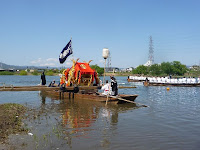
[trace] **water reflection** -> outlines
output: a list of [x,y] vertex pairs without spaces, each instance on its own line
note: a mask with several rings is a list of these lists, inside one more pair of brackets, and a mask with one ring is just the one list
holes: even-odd
[[[26,140],[28,146],[26,147],[33,146],[33,143],[39,148],[47,149],[52,147],[60,147],[58,148],[69,146],[70,148],[74,147],[81,148],[81,146],[76,145],[74,141],[80,141],[81,137],[82,144],[86,144],[84,142],[91,145],[95,143],[100,143],[99,147],[103,147],[105,148],[109,146],[111,142],[111,137],[115,134],[118,127],[119,114],[124,113],[130,110],[133,110],[137,108],[134,104],[123,104],[119,105],[113,104],[109,104],[105,107],[105,103],[90,101],[92,100],[73,99],[69,100],[69,99],[60,100],[52,98],[39,91],[40,106],[36,108],[35,107],[32,119],[30,119],[28,123],[31,128],[31,132],[39,139],[48,139],[46,140],[36,140],[32,141],[30,140]],[[55,141],[52,144],[51,141]]]

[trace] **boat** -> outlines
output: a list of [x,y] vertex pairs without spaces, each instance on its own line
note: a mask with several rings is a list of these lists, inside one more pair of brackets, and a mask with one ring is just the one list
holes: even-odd
[[[72,60],[73,64],[71,68],[65,69],[60,77],[60,83],[61,89],[48,92],[49,91],[45,91],[46,93],[56,97],[59,98],[63,97],[67,98],[71,98],[71,94],[73,94],[72,97],[74,98],[89,99],[94,101],[107,102],[113,102],[118,104],[121,103],[126,103],[128,102],[133,103],[136,98],[139,95],[125,95],[121,94],[117,96],[110,96],[112,95],[106,96],[99,93],[98,94],[98,89],[102,88],[101,87],[100,84],[100,80],[96,71],[92,69],[91,68],[89,64],[92,61],[86,62],[78,62],[79,59],[75,60]],[[82,86],[91,87],[90,89],[85,88],[83,91]],[[72,90],[66,90],[70,87],[74,87],[74,89]]]
[[143,84],[145,86],[169,86],[184,87],[200,87],[200,83],[162,83],[154,82],[144,81]]
[[130,82],[142,82],[146,80],[146,77],[142,76],[128,76],[127,81]]
[[102,102],[114,103],[115,104],[131,103],[138,104],[133,101],[137,98],[138,95],[130,95],[120,94],[117,96],[109,96],[103,95],[97,92],[94,92],[94,90],[90,91],[86,90],[88,91],[83,90],[85,91],[80,90],[78,93],[63,92],[59,90],[50,91],[44,90],[43,93],[44,94],[57,99],[77,99],[88,100]]
[[143,85],[146,86],[172,86],[189,87],[200,87],[200,78],[177,78],[161,77],[152,77],[136,76],[128,76],[127,81],[130,82],[143,82]]
[[[48,86],[6,86],[0,87],[0,91],[40,91],[52,97],[54,97],[58,99],[68,98],[69,99],[73,98],[74,99],[87,99],[89,100],[109,103],[111,102],[117,104],[126,103],[130,103],[139,104],[134,102],[138,95],[130,95],[120,94],[116,96],[109,95],[107,96],[100,93],[98,93],[98,89],[101,89],[100,80],[96,71],[92,69],[88,64],[92,61],[86,62],[78,62],[78,58],[76,61],[72,60],[74,65],[70,68],[64,70],[60,76],[60,82],[59,86],[52,86],[54,87]],[[118,87],[121,88],[136,88],[134,87]]]
[[[127,103],[127,102],[137,104],[133,101],[137,98],[138,95],[127,95],[121,94],[117,96],[108,96],[102,95],[97,91],[102,87],[98,86],[83,86],[75,87],[69,86],[71,87],[65,87],[65,89],[62,88],[64,87],[57,87],[39,86],[17,86],[9,87],[5,86],[7,87],[0,87],[0,92],[3,91],[40,91],[46,95],[46,96],[50,96],[55,98],[57,99],[61,99],[65,98],[70,99],[72,98],[77,99],[85,99],[94,101],[105,102],[112,102],[118,104]],[[125,88],[127,88],[126,86]]]
[[[73,64],[71,68],[65,69],[60,77],[60,89],[58,90],[44,90],[43,92],[56,98],[63,99],[61,98],[66,98],[71,99],[69,98],[78,99],[76,98],[82,99],[86,99],[94,101],[105,102],[112,102],[118,104],[130,102],[128,103],[135,103],[134,101],[138,95],[126,95],[122,94],[115,96],[108,95],[108,96],[98,93],[98,89],[101,89],[100,82],[100,80],[96,71],[92,69],[91,68],[89,64],[92,61],[86,62],[78,62],[79,59],[75,60],[77,61],[73,60]],[[71,88],[73,89],[68,89]]]

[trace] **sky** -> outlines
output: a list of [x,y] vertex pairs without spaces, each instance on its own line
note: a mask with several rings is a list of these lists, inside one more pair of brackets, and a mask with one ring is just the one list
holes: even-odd
[[[104,60],[102,56],[102,52],[103,48],[108,48],[111,55],[111,66],[122,68],[135,67],[144,64],[148,61],[149,43],[149,37],[152,35],[154,52],[154,62],[157,63],[179,61],[183,64],[188,65],[200,65],[200,0],[0,0],[0,62],[11,65],[61,67],[69,67],[72,63],[72,59],[80,58],[79,62],[93,60],[90,64],[92,65],[96,64],[102,68],[104,65]],[[62,50],[72,37],[73,55],[69,56],[64,64],[59,64],[59,55]]]

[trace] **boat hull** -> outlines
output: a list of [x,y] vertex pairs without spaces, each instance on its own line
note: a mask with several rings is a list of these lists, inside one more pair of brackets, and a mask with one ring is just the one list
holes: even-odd
[[114,103],[119,104],[126,103],[128,102],[119,99],[119,98],[134,102],[134,101],[137,97],[139,95],[127,95],[121,94],[118,96],[111,96],[113,97],[108,96],[108,97],[104,95],[100,95],[99,93],[86,93],[88,94],[77,93],[61,92],[58,90],[54,91],[44,91],[42,92],[49,96],[59,99],[73,99],[71,98],[78,99],[83,99],[102,102]]

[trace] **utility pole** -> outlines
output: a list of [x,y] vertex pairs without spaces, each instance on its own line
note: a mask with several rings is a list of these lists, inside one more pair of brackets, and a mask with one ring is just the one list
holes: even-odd
[[148,57],[150,64],[150,65],[154,64],[154,52],[153,43],[152,36],[150,36],[149,40],[150,38],[149,45],[149,59]]

